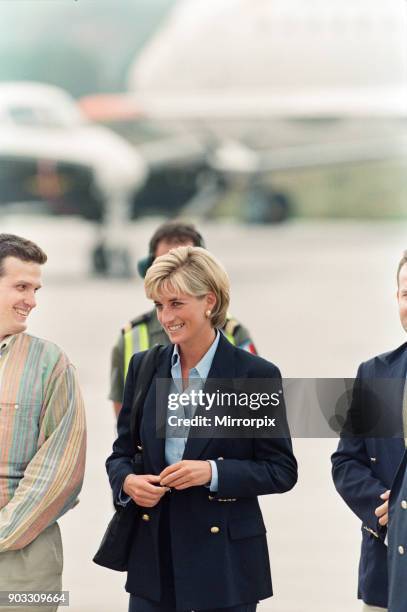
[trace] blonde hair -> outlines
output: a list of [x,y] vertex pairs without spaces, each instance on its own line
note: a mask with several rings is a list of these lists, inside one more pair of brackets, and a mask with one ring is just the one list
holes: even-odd
[[145,287],[146,295],[149,299],[158,300],[163,293],[185,294],[200,298],[212,291],[216,297],[216,303],[211,312],[210,321],[213,327],[221,327],[225,324],[227,311],[230,299],[230,284],[226,271],[217,259],[204,248],[188,246],[180,246],[157,258],[147,272],[145,279]]

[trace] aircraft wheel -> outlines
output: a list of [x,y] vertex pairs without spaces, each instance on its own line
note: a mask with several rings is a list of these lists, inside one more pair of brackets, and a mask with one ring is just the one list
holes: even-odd
[[92,263],[93,273],[100,276],[113,277],[130,278],[132,275],[132,267],[130,254],[126,248],[120,247],[107,248],[105,244],[101,243],[94,248],[92,255]]
[[288,197],[282,193],[268,192],[263,189],[256,188],[251,190],[248,195],[248,202],[246,215],[246,219],[249,223],[272,224],[284,222],[290,216],[292,207]]
[[288,197],[282,193],[273,193],[268,196],[269,205],[265,215],[264,221],[268,223],[280,223],[286,220],[291,215],[292,209],[290,201]]
[[108,259],[107,250],[104,243],[98,243],[94,248],[92,252],[92,272],[97,275],[106,276],[108,271]]

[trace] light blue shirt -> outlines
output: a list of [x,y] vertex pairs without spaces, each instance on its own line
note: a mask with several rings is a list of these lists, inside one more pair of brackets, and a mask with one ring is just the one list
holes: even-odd
[[[189,380],[193,379],[194,383],[193,388],[197,390],[203,387],[208,376],[219,343],[220,335],[219,330],[216,330],[216,337],[209,349],[195,367],[189,370]],[[166,437],[165,444],[165,458],[168,465],[176,463],[182,459],[184,452],[188,436],[188,431],[185,431],[185,437],[180,438]],[[171,375],[172,379],[171,388],[171,392],[175,392],[182,393],[182,373],[180,357],[177,344],[175,344],[171,358]],[[216,462],[209,459],[211,465],[212,473],[211,481],[209,487],[211,492],[217,492],[218,488],[218,472]],[[126,505],[130,499],[121,489],[118,498],[118,502],[122,505]],[[171,414],[168,409],[167,415]],[[188,392],[188,387],[184,392]]]
[[[208,376],[219,342],[220,336],[220,332],[216,329],[216,337],[212,344],[196,366],[189,370],[188,378],[194,382],[190,385],[183,392],[188,394],[188,390],[192,387],[196,390],[202,389]],[[165,443],[165,458],[168,466],[181,460],[183,456],[188,436],[188,430],[185,430],[185,437],[177,438],[167,436]],[[171,375],[172,379],[171,392],[175,392],[182,393],[182,374],[180,357],[177,344],[175,345],[173,351],[171,359]],[[209,489],[212,493],[218,491],[218,475],[217,466],[215,461],[210,460],[212,471],[212,476]],[[192,417],[194,414],[192,406],[191,412],[188,416]],[[168,410],[167,414],[168,416],[172,413]]]

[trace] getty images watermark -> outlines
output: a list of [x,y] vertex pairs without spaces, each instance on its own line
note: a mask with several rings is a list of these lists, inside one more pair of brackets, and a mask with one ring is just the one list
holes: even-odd
[[283,388],[280,380],[261,380],[247,379],[231,380],[207,379],[204,384],[200,379],[190,379],[188,387],[184,390],[182,380],[160,379],[157,384],[156,421],[158,436],[167,438],[204,437],[230,438],[251,437],[269,437],[271,429],[275,437],[284,437],[289,435],[284,406]]
[[[211,427],[253,427],[257,429],[265,427],[276,427],[276,417],[266,416],[261,417],[235,416],[228,414],[219,414],[223,408],[241,408],[256,411],[262,408],[275,408],[280,405],[282,391],[270,393],[222,391],[218,389],[212,392],[192,388],[189,392],[173,392],[168,394],[168,409],[167,422],[170,428]],[[212,416],[205,414],[214,409],[218,412]],[[170,414],[175,410],[178,414]]]
[[206,379],[189,379],[187,388],[183,389],[183,380],[157,379],[155,405],[151,405],[150,414],[155,414],[157,437],[164,438],[281,438],[290,436],[296,438],[336,438],[340,436],[356,438],[404,438],[402,411],[405,378],[380,378],[362,379],[333,378],[283,379]]

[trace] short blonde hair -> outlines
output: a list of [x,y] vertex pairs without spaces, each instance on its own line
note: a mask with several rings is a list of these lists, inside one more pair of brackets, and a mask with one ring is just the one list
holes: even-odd
[[230,286],[229,279],[225,270],[218,260],[204,248],[188,246],[180,246],[157,258],[147,272],[145,279],[145,287],[146,295],[149,299],[158,300],[163,293],[185,294],[201,298],[211,291],[216,295],[216,303],[211,313],[210,320],[213,327],[221,327],[225,324],[230,298]]

